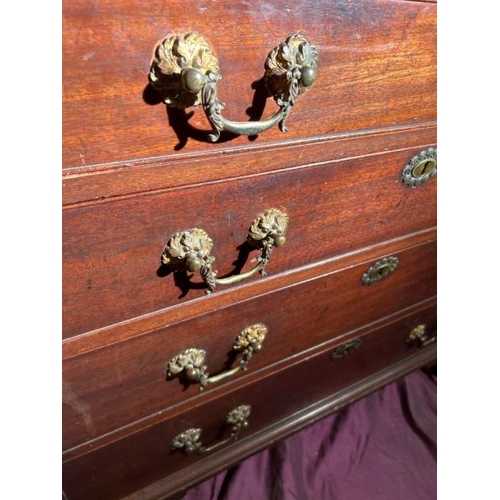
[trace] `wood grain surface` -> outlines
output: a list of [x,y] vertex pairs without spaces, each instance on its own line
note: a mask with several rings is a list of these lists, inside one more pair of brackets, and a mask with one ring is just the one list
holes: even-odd
[[436,222],[436,178],[418,188],[409,188],[400,182],[401,170],[418,150],[405,150],[237,179],[221,183],[211,183],[66,209],[63,214],[63,331],[66,338],[204,296],[206,288],[199,277],[180,273],[169,273],[169,269],[161,266],[160,255],[170,236],[176,232],[195,227],[203,228],[214,241],[215,269],[219,270],[219,277],[252,267],[256,252],[249,252],[245,245],[248,229],[255,217],[271,206],[284,209],[290,216],[286,245],[275,250],[267,269],[269,273],[283,272],[378,242],[434,226]]
[[225,395],[207,402],[203,407],[203,413],[197,408],[189,410],[173,419],[165,419],[156,424],[103,447],[95,446],[86,453],[67,460],[63,465],[63,487],[69,498],[90,499],[98,498],[117,499],[159,479],[195,463],[204,457],[196,454],[189,455],[169,449],[172,438],[189,428],[198,427],[202,428],[202,443],[212,443],[227,437],[223,422],[225,415],[234,408],[242,404],[251,404],[250,428],[243,433],[250,440],[252,434],[366,377],[416,352],[415,348],[406,344],[406,338],[413,327],[424,322],[432,332],[437,321],[434,306],[360,335],[362,346],[342,359],[331,360],[331,353],[336,344],[331,342],[320,352],[304,361],[289,366],[285,369]]
[[[208,372],[216,374],[238,364],[239,360],[230,354],[231,347],[237,334],[252,324],[265,323],[269,330],[262,352],[254,355],[248,370],[220,383],[207,386],[205,393],[228,383],[239,382],[241,378],[276,369],[275,365],[325,342],[434,296],[436,292],[436,240],[402,250],[395,245],[389,253],[385,252],[376,259],[367,260],[360,255],[358,264],[321,276],[224,308],[121,342],[63,361],[63,386],[65,390],[63,401],[63,447],[67,449],[158,411],[168,411],[175,405],[195,398],[202,405],[203,397],[196,384],[188,385],[176,379],[167,382],[165,375],[167,362],[180,352],[188,348],[204,349],[207,353]],[[370,266],[384,256],[397,256],[401,261],[393,274],[381,282],[371,286],[362,285],[360,278]],[[84,413],[77,401],[84,401],[87,409]]]
[[[437,144],[436,111],[436,2],[423,0],[299,0],[217,1],[169,0],[63,0],[62,150],[63,324],[63,490],[68,500],[161,499],[266,446],[269,439],[279,438],[437,356],[433,346],[422,352],[404,342],[410,330],[420,323],[436,328],[436,266],[437,178],[415,189],[401,183],[401,171],[413,155]],[[317,47],[320,57],[318,77],[311,90],[298,98],[283,134],[277,127],[251,138],[224,133],[216,144],[208,142],[209,125],[201,107],[179,110],[167,108],[147,81],[155,48],[167,35],[191,31],[202,33],[217,54],[222,77],[218,90],[226,118],[241,121],[265,119],[275,113],[277,105],[266,93],[263,80],[265,58],[275,45],[294,32],[301,32]],[[159,261],[164,245],[174,232],[200,226],[214,239],[213,257],[220,277],[240,273],[255,265],[256,252],[244,244],[251,221],[270,206],[285,210],[290,218],[286,244],[274,250],[266,275],[216,290],[208,297],[198,275],[172,272]],[[200,393],[196,387],[165,380],[166,362],[183,348],[196,347],[207,350],[208,373],[217,373],[238,362],[228,354],[235,335],[247,325],[263,321],[270,329],[262,352],[254,356],[247,370]],[[204,457],[170,452],[170,442],[176,434],[195,425],[203,428],[202,441],[209,444],[227,435],[221,423],[226,413],[240,404],[252,404],[251,425],[239,441]],[[368,287],[360,285],[361,274],[379,258],[391,255],[400,257],[399,269],[382,283]],[[332,349],[354,337],[363,337],[362,346],[343,359],[331,361]]]
[[[191,0],[150,0],[146,8],[143,1],[112,2],[108,0],[63,0],[63,167],[84,169],[92,165],[160,157],[174,158],[182,154],[213,149],[215,145],[206,143],[207,121],[201,108],[177,112],[168,111],[148,85],[148,73],[156,44],[172,32],[197,31],[209,40],[219,58],[222,77],[219,87],[220,99],[226,103],[226,118],[242,121],[269,117],[278,108],[263,92],[262,81],[265,59],[274,46],[291,33],[302,32],[317,46],[320,54],[319,76],[311,91],[299,97],[289,120],[289,133],[284,135],[276,128],[263,133],[252,143],[266,143],[308,137],[327,136],[351,131],[432,122],[436,120],[436,5],[432,3],[379,0],[359,1],[301,0],[291,3],[284,0],[249,2],[242,0],[227,2],[203,2]],[[230,137],[222,139],[228,148],[250,144],[249,137]]]

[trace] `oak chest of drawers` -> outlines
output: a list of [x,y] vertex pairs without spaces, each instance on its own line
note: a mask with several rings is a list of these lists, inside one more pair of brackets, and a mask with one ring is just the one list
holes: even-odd
[[388,0],[231,2],[66,0],[63,7],[63,488],[66,499],[167,498],[391,381],[436,359],[436,3]]

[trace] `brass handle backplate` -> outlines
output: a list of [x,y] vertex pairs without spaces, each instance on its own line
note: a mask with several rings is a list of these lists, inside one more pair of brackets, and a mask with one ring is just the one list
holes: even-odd
[[264,276],[266,266],[269,261],[274,247],[282,246],[286,240],[285,236],[288,223],[288,215],[279,209],[270,208],[256,218],[249,229],[247,240],[253,247],[261,249],[262,255],[258,257],[258,263],[255,267],[244,273],[224,278],[217,278],[217,271],[212,268],[215,258],[210,255],[213,245],[213,241],[203,229],[195,228],[175,233],[171,236],[163,250],[161,257],[162,263],[175,271],[181,271],[200,272],[200,276],[208,287],[207,293],[213,292],[216,286],[233,284],[244,280],[259,272]]
[[217,99],[217,83],[221,79],[218,60],[207,41],[199,34],[190,32],[182,35],[169,35],[157,46],[154,59],[151,65],[149,79],[154,88],[158,90],[167,106],[183,109],[201,103],[212,128],[209,138],[213,143],[218,140],[223,130],[240,135],[256,135],[278,124],[283,133],[287,131],[285,123],[290,114],[298,96],[308,90],[316,79],[319,55],[315,46],[310,43],[306,37],[298,33],[290,35],[270,52],[266,60],[264,77],[267,90],[281,108],[275,115],[264,121],[235,122],[225,119],[222,114],[225,104]]
[[235,341],[232,347],[233,352],[237,353],[242,355],[239,365],[218,375],[210,376],[207,371],[206,360],[206,351],[201,349],[193,348],[186,349],[172,358],[167,365],[167,378],[177,377],[192,382],[199,383],[199,389],[203,390],[208,383],[214,383],[219,382],[233,375],[242,370],[245,371],[254,353],[260,352],[268,330],[264,324],[254,324],[240,332]]
[[192,428],[185,431],[178,435],[171,441],[171,450],[184,449],[186,453],[206,453],[212,451],[229,442],[237,439],[241,430],[249,425],[248,418],[251,412],[251,405],[241,405],[231,411],[226,417],[224,423],[231,426],[231,434],[228,438],[208,446],[203,445],[200,440],[202,428]]
[[421,324],[413,328],[408,337],[406,341],[407,343],[412,344],[416,342],[419,349],[425,348],[432,345],[436,344],[437,340],[437,336],[430,337],[426,330],[426,326],[423,324]]
[[415,187],[420,186],[426,182],[437,174],[437,148],[428,148],[413,156],[403,170],[402,169],[401,177],[404,184],[410,187]]
[[367,270],[362,276],[361,281],[363,285],[370,285],[375,284],[384,279],[394,272],[397,267],[399,263],[399,259],[394,256],[390,256],[382,259],[378,261]]

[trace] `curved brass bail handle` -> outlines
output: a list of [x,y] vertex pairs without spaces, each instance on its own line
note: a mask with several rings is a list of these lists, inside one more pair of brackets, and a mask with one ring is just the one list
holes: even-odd
[[238,334],[232,348],[235,353],[242,355],[239,365],[218,375],[210,376],[207,371],[206,360],[206,350],[194,348],[189,348],[179,353],[170,360],[167,366],[167,378],[172,378],[176,377],[185,379],[189,382],[195,382],[199,383],[199,388],[201,392],[208,383],[216,383],[226,379],[241,371],[246,371],[249,363],[254,353],[260,352],[268,330],[266,325],[258,323],[250,326],[246,328]]
[[308,90],[316,80],[319,55],[317,50],[304,35],[297,33],[290,35],[270,52],[266,60],[264,77],[267,90],[280,107],[279,111],[269,119],[261,121],[237,122],[228,120],[221,115],[225,105],[217,98],[217,84],[221,78],[217,59],[206,40],[200,34],[188,33],[183,35],[170,35],[158,45],[154,59],[151,65],[149,78],[151,83],[160,93],[164,102],[170,106],[182,109],[202,103],[206,115],[212,126],[212,132],[208,138],[213,142],[217,141],[223,130],[239,135],[256,135],[278,124],[283,132],[288,131],[285,122],[290,114],[298,96]]
[[213,245],[213,241],[203,229],[195,228],[175,233],[171,236],[163,250],[161,258],[163,264],[168,266],[174,271],[187,271],[194,272],[199,271],[202,278],[208,287],[207,293],[212,293],[218,285],[228,285],[243,281],[259,272],[265,276],[265,269],[271,257],[273,248],[281,246],[285,243],[286,239],[285,235],[288,223],[288,215],[279,209],[270,208],[256,218],[250,227],[247,239],[250,244],[262,250],[262,255],[257,258],[258,263],[255,267],[244,273],[224,278],[217,278],[217,271],[212,268],[215,258],[210,255]]
[[231,426],[231,434],[228,438],[208,446],[203,445],[200,440],[202,428],[192,428],[185,431],[175,437],[171,443],[171,450],[183,449],[187,453],[206,453],[212,451],[229,442],[237,439],[242,429],[249,425],[248,418],[251,412],[251,405],[240,405],[229,413],[226,417],[224,423]]

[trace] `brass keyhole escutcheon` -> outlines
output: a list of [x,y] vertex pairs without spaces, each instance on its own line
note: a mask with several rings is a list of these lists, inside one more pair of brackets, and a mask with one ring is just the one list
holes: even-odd
[[421,177],[425,175],[431,175],[436,168],[437,164],[436,160],[432,159],[427,159],[420,162],[413,168],[412,173],[413,177]]
[[404,184],[410,187],[416,187],[425,183],[437,174],[437,150],[434,148],[429,148],[412,157],[401,173],[402,180]]
[[399,263],[399,259],[397,257],[391,256],[382,259],[378,261],[365,272],[362,277],[361,281],[363,285],[371,285],[377,283],[382,280],[386,278],[395,271]]

